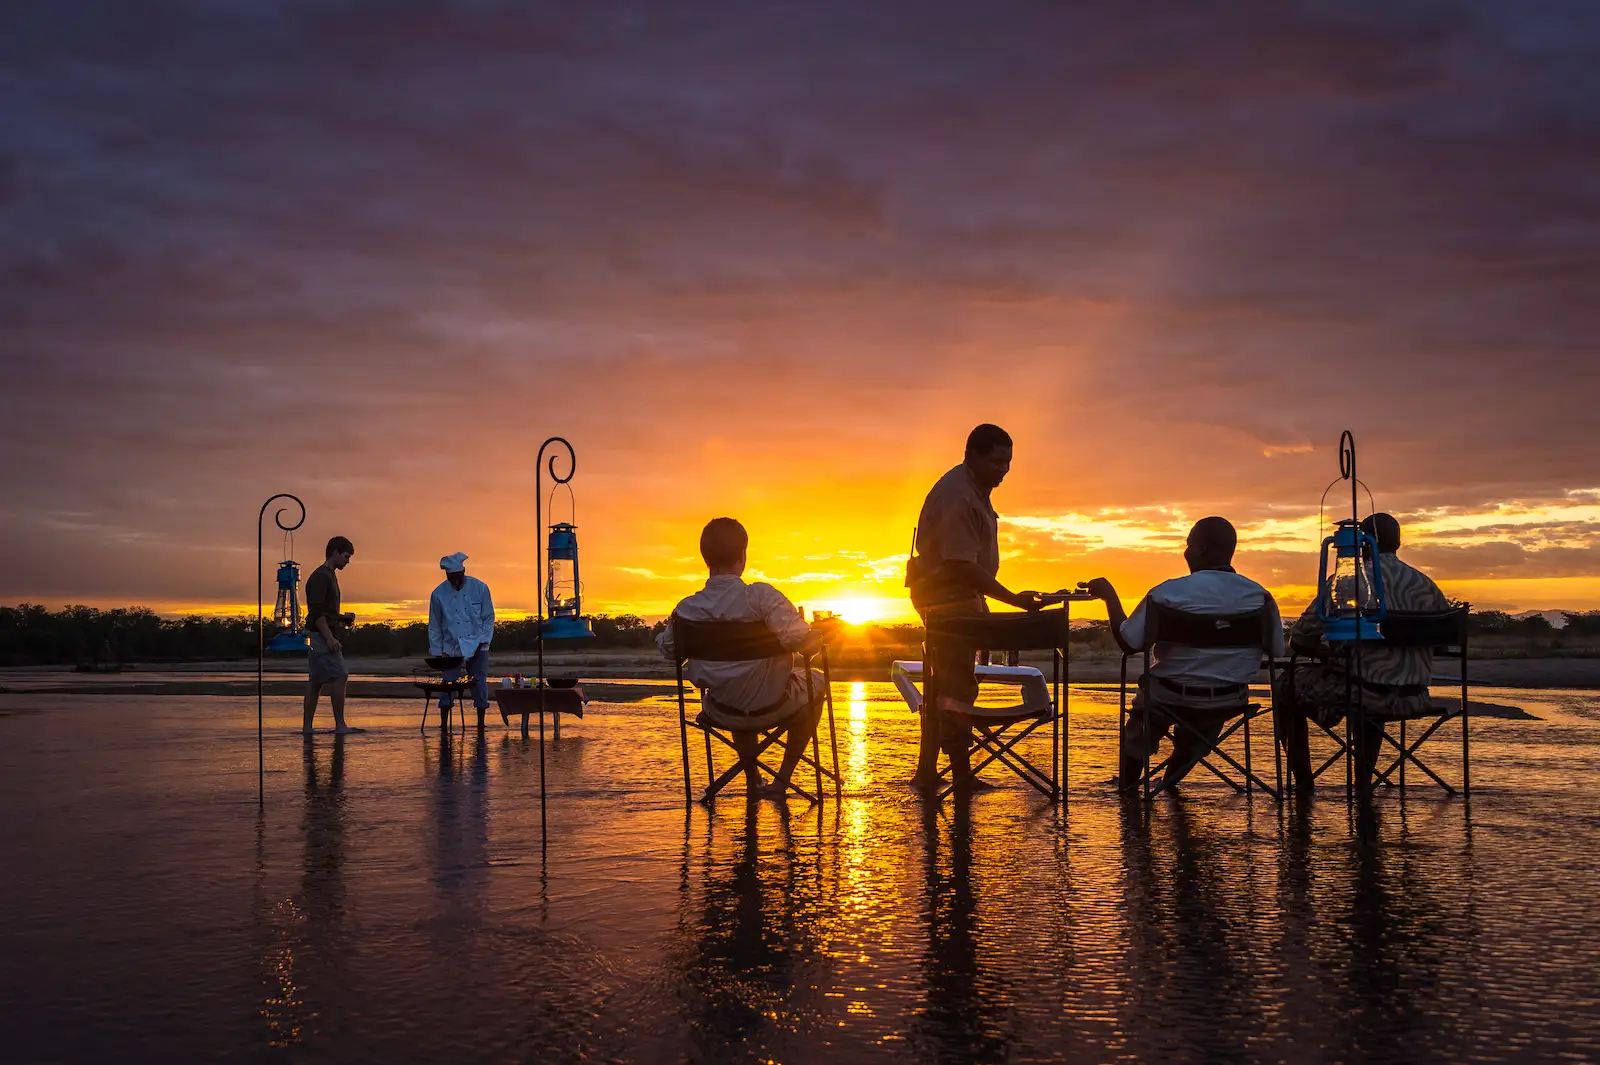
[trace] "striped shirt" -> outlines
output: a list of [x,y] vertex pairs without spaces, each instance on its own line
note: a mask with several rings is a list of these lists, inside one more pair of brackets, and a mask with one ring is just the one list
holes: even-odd
[[[1389,646],[1380,641],[1363,641],[1359,664],[1359,676],[1364,680],[1380,684],[1401,685],[1428,684],[1433,674],[1433,656],[1430,648]],[[1450,608],[1449,601],[1431,578],[1390,553],[1379,556],[1385,602],[1390,610],[1406,612],[1441,612]],[[1314,600],[1291,628],[1291,638],[1321,639],[1322,625]]]

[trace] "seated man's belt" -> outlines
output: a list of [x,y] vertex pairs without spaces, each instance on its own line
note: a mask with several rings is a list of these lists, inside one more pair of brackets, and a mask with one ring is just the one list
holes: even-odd
[[1187,697],[1214,697],[1226,695],[1240,695],[1248,691],[1248,685],[1241,683],[1227,684],[1212,686],[1182,684],[1163,677],[1154,677],[1162,686],[1174,692]]
[[1428,686],[1422,683],[1400,684],[1389,684],[1361,679],[1360,683],[1363,688],[1376,694],[1389,695],[1409,696],[1424,695],[1428,693]]

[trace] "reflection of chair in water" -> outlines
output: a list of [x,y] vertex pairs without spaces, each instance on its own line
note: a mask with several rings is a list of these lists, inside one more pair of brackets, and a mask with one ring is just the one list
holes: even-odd
[[[1119,763],[1126,764],[1126,734],[1136,713],[1145,741],[1144,767],[1139,782],[1147,800],[1176,782],[1171,775],[1152,788],[1153,774],[1169,767],[1176,768],[1191,757],[1237,792],[1247,794],[1256,786],[1278,799],[1282,790],[1281,754],[1274,739],[1275,788],[1253,772],[1250,722],[1272,711],[1249,701],[1248,690],[1241,691],[1238,705],[1188,707],[1178,701],[1185,697],[1204,698],[1220,694],[1213,688],[1170,684],[1151,676],[1151,649],[1158,643],[1194,649],[1260,649],[1268,658],[1269,684],[1275,668],[1270,657],[1272,635],[1266,609],[1235,615],[1200,614],[1182,611],[1151,599],[1146,602],[1148,617],[1144,650],[1121,656],[1119,715]],[[1129,707],[1127,665],[1134,653],[1143,656],[1142,691],[1136,708]],[[1172,753],[1155,766],[1149,764],[1155,736],[1170,726],[1172,733]],[[1223,748],[1223,744],[1241,729],[1243,742],[1243,763]],[[1237,780],[1211,761],[1215,756],[1242,776]],[[1154,702],[1150,696],[1157,687],[1170,702]]]
[[[825,898],[816,856],[797,846],[794,831],[797,816],[781,805],[776,808],[777,834],[764,849],[759,822],[769,808],[750,803],[739,818],[706,817],[702,868],[697,876],[690,871],[690,822],[686,819],[679,930],[683,985],[693,1015],[687,1061],[795,1061],[817,1050],[805,1033],[832,1027],[831,1014],[836,1001],[823,994],[837,982],[832,952],[824,947],[817,925],[834,911]],[[719,826],[734,826],[731,833],[719,832]]]
[[[1064,608],[1029,612],[941,618],[937,610],[929,616],[924,663],[895,662],[892,674],[897,688],[912,708],[920,713],[943,713],[972,729],[968,755],[981,753],[984,757],[971,767],[974,775],[997,761],[1049,799],[1061,798],[1066,756],[1065,676],[1069,633],[1067,612]],[[1042,672],[1031,667],[975,666],[979,681],[1019,686],[1021,702],[998,707],[978,706],[963,712],[938,711],[938,684],[934,648],[944,646],[994,651],[1052,650],[1052,674],[1048,684]],[[1019,743],[1047,725],[1051,731],[1051,752],[1048,772],[1020,752]],[[956,784],[952,780],[941,787],[940,799],[952,793]],[[923,691],[918,694],[912,677],[920,672],[924,679]],[[951,773],[948,764],[940,773],[941,782]]]
[[[1139,804],[1124,804],[1120,810],[1126,887],[1124,916],[1127,940],[1123,964],[1130,984],[1119,1028],[1129,1034],[1125,1055],[1135,1060],[1233,1061],[1251,1057],[1241,1051],[1241,1032],[1261,1030],[1260,1018],[1274,1009],[1258,982],[1262,969],[1273,970],[1260,956],[1265,945],[1262,924],[1270,925],[1270,916],[1256,911],[1258,849],[1245,842],[1227,807],[1196,806],[1176,791],[1169,805],[1148,812]],[[1178,1045],[1191,1051],[1186,1056],[1173,1053]]]
[[[685,668],[691,660],[710,662],[750,662],[792,656],[768,626],[759,621],[691,621],[674,615],[670,620],[674,648],[686,803],[692,800],[687,734],[690,727],[700,730],[704,737],[708,782],[704,797],[710,800],[743,771],[738,762],[719,775],[715,769],[712,738],[737,752],[730,730],[712,723],[703,712],[690,722],[687,711]],[[814,713],[818,693],[813,689],[812,662],[820,666],[832,764],[831,770],[823,765],[820,754],[820,723],[812,730],[810,755],[801,750],[800,763],[813,767],[817,791],[814,797],[790,779],[787,786],[809,802],[821,800],[824,778],[832,782],[836,797],[843,791],[839,768],[827,650],[825,644],[815,655],[799,652],[804,668],[807,705],[803,713]],[[771,747],[787,750],[783,735],[797,718],[758,732],[756,756],[759,767],[775,778],[777,773],[759,758]]]

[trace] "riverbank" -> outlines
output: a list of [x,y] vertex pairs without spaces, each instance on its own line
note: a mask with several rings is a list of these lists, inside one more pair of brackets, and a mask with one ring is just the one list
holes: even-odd
[[[254,662],[237,660],[170,664],[126,665],[115,672],[79,673],[53,667],[0,669],[0,691],[49,690],[62,693],[153,694],[165,691],[188,694],[234,694],[233,685],[247,676],[254,691]],[[1471,658],[1467,671],[1472,684],[1495,687],[1600,689],[1600,658],[1574,657]],[[580,677],[590,682],[665,681],[674,678],[672,665],[649,651],[619,650],[591,652],[553,652],[545,654],[546,675]],[[350,658],[353,685],[388,687],[424,672],[419,660],[404,658]],[[1102,652],[1073,649],[1069,678],[1075,683],[1117,683],[1120,672],[1120,658]],[[887,681],[890,658],[842,655],[832,661],[832,674],[835,680]],[[302,682],[303,659],[275,658],[268,661],[265,668],[273,692],[286,691]],[[492,676],[531,675],[537,672],[537,656],[526,653],[491,656]],[[1024,661],[1050,673],[1049,657],[1025,656]],[[1440,661],[1440,678],[1454,673],[1455,661]],[[1139,660],[1129,661],[1129,677],[1139,674]],[[916,657],[915,651],[906,647],[898,657]],[[204,690],[223,683],[227,690]]]

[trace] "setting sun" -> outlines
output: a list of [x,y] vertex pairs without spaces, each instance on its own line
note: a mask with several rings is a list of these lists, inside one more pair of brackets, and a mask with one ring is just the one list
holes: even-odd
[[849,624],[858,625],[889,619],[897,613],[904,611],[904,604],[892,603],[884,599],[858,596],[817,602],[814,609],[829,611]]

